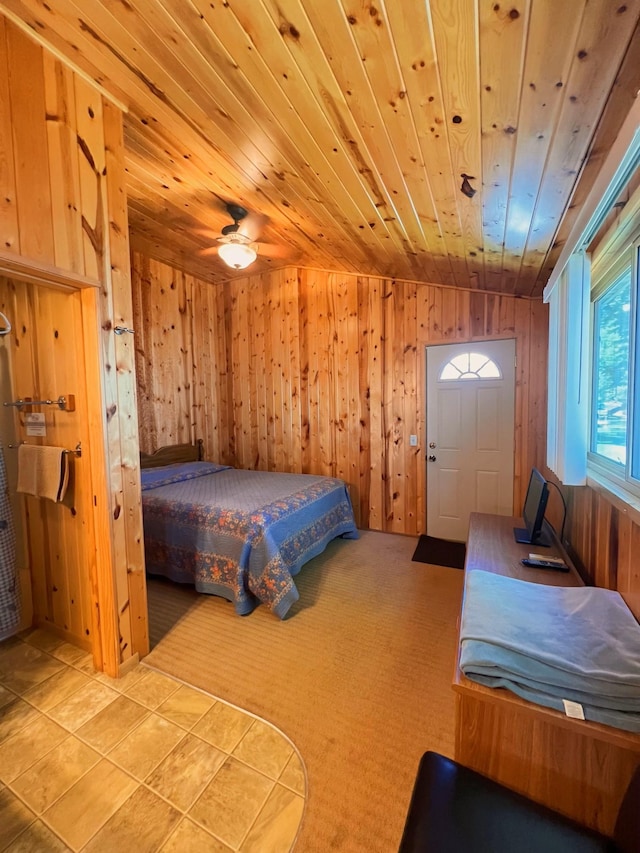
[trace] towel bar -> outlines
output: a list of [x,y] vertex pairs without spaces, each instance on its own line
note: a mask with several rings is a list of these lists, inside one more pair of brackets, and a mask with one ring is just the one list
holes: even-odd
[[[81,458],[82,453],[81,442],[78,442],[74,450],[65,449],[64,452],[67,455],[74,455]],[[7,444],[7,448],[12,449],[17,449],[21,445],[26,444],[26,442],[21,442],[18,444]]]
[[47,399],[43,400],[23,399],[19,399],[15,401],[2,403],[6,407],[23,407],[49,405],[57,405],[61,411],[66,411],[70,412],[75,411],[75,399],[74,395],[65,396],[61,395],[55,400]]

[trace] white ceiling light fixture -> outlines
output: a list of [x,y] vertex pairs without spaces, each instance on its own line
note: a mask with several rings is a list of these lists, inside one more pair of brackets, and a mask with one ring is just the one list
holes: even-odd
[[252,242],[251,238],[239,230],[239,224],[247,215],[247,210],[239,205],[227,204],[227,211],[234,220],[233,224],[225,226],[222,230],[222,236],[217,240],[222,244],[218,250],[218,254],[227,265],[235,269],[244,269],[256,260],[257,254],[256,244]]
[[[254,246],[246,241],[246,239],[230,239],[222,244],[218,249],[218,254],[229,267],[236,269],[244,269],[254,262],[257,256],[257,252]],[[231,235],[229,236],[242,238],[242,235]]]

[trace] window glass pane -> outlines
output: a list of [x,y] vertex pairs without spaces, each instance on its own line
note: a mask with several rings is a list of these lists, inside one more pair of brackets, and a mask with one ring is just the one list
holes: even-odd
[[489,359],[487,359],[483,365],[478,369],[478,375],[482,378],[500,378],[500,372],[497,366],[494,362]]
[[626,466],[627,452],[627,430],[631,288],[631,270],[627,269],[607,291],[595,302],[594,323],[594,398],[595,408],[592,432],[592,451],[609,459],[622,466]]
[[636,298],[636,304],[633,310],[635,327],[634,358],[633,372],[631,382],[633,389],[630,406],[632,413],[632,437],[630,450],[632,455],[630,469],[631,477],[640,481],[640,317],[638,309],[638,278],[640,270],[640,245],[636,244],[634,248],[635,259],[634,266],[634,272],[632,280],[632,290]]
[[499,368],[491,359],[484,355],[472,352],[468,352],[456,356],[444,366],[439,377],[440,381],[463,379],[478,379],[501,378],[501,374]]

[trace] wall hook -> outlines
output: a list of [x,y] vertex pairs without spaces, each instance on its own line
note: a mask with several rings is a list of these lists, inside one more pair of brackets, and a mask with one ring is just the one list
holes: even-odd
[[5,322],[5,328],[0,329],[0,336],[6,335],[10,333],[12,329],[11,323],[4,313],[0,312],[0,318]]
[[122,326],[115,326],[114,329],[114,333],[117,335],[122,335],[126,333],[134,334],[134,329]]

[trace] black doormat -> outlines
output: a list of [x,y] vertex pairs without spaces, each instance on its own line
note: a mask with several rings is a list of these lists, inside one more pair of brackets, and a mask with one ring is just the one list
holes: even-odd
[[443,540],[425,535],[421,535],[412,559],[414,561],[460,569],[464,568],[466,549],[466,543]]

